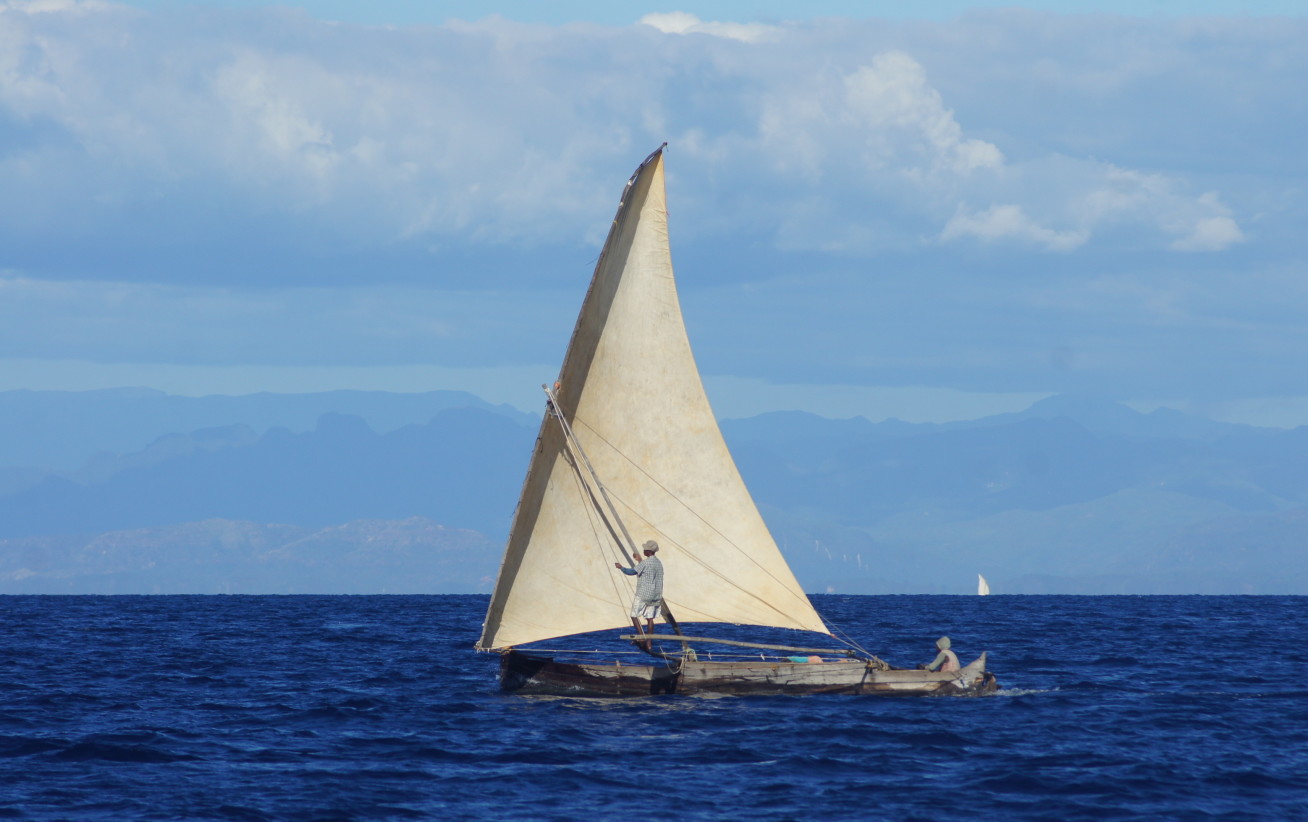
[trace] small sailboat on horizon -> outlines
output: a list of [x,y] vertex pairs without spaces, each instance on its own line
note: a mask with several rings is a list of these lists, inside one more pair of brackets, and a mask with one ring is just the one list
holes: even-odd
[[[640,165],[626,186],[583,304],[557,382],[545,388],[546,407],[477,649],[500,654],[500,685],[508,692],[597,696],[709,693],[983,694],[998,688],[985,666],[986,654],[955,672],[897,669],[849,641],[837,638],[814,609],[770,534],[731,457],[702,386],[679,306],[669,247],[662,146]],[[621,571],[645,540],[655,540],[666,569],[662,613],[673,633],[622,635],[620,649],[582,650],[576,637],[633,628],[627,607],[633,598],[633,579]],[[820,634],[822,646],[686,636],[680,628],[685,623],[719,623]],[[540,642],[572,636],[571,649],[545,649]]]
[[983,575],[978,574],[978,595],[985,596],[990,594],[990,587],[987,581]]

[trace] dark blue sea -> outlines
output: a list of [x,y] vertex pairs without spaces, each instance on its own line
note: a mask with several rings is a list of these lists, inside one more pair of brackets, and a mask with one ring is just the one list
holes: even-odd
[[476,596],[302,596],[0,597],[0,820],[664,819],[851,820],[1308,819],[1308,597],[1103,597],[999,596],[818,596],[813,599],[828,621],[895,665],[908,666],[931,659],[935,637],[946,632],[965,661],[985,649],[1003,690],[985,698],[763,697],[592,699],[506,696],[496,688],[497,658],[473,652],[487,598]]

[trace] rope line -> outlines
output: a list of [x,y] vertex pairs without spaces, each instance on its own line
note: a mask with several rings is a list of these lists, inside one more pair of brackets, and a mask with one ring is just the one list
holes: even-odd
[[546,385],[541,386],[548,396],[550,408],[559,422],[565,435],[565,440],[568,447],[574,448],[580,463],[584,464],[622,532],[627,548],[632,554],[636,554],[636,546],[620,516],[609,498],[607,490],[586,455],[584,450],[558,404],[557,398],[552,388]]
[[[755,558],[663,484],[602,435],[598,430],[583,419],[578,418],[574,421],[586,427],[597,439],[607,445],[609,449],[642,474],[673,501],[715,533],[728,545],[760,571],[786,590],[790,589],[784,580],[780,579]],[[689,552],[685,552],[700,566],[728,584],[744,593],[774,612],[786,616],[785,612],[771,603],[752,593],[709,566]],[[635,509],[619,496],[619,498],[630,511]],[[673,544],[684,549],[683,545],[672,539]],[[813,605],[805,599],[811,609]]]
[[[583,475],[572,456],[565,448],[563,455],[568,463],[573,467],[573,477],[577,487],[577,493],[584,499],[589,498],[592,505],[582,506],[586,511],[587,519],[597,544],[620,554],[620,543],[616,535],[598,507],[597,502]],[[621,609],[624,595],[617,580],[608,574],[613,593],[613,599]],[[605,539],[605,531],[612,538],[611,542]]]
[[[613,539],[614,548],[621,546],[624,538],[633,552],[635,544],[613,501],[615,497],[630,512],[640,519],[646,526],[658,531],[705,572],[715,577],[768,610],[783,617],[790,617],[787,613],[761,596],[747,589],[721,573],[639,514],[636,508],[620,496],[610,491],[600,480],[572,427],[562,413],[553,390],[548,386],[542,386],[549,400],[548,412],[556,417],[564,434],[564,454],[572,468],[582,496],[590,501],[588,516],[598,541],[604,542],[595,521],[596,516]],[[578,417],[573,420],[583,426],[612,451],[646,478],[672,501],[694,517],[758,570],[788,591],[790,587],[744,549],[605,437],[585,420]],[[583,463],[622,534],[620,539],[582,469]],[[841,632],[840,636],[828,631],[832,638],[868,656],[868,652]],[[731,621],[698,608],[701,612],[721,622]],[[804,597],[805,604],[817,614],[811,603]],[[615,595],[620,594],[615,584]]]

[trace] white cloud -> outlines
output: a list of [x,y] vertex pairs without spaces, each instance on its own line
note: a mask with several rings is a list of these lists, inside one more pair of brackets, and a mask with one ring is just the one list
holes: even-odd
[[928,79],[922,66],[903,52],[887,52],[847,72],[824,66],[810,74],[780,81],[759,93],[758,138],[767,156],[781,169],[800,171],[816,183],[819,177],[847,178],[852,169],[864,179],[909,178],[919,190],[952,185],[953,180],[978,170],[1002,167],[1003,155],[994,144],[964,136],[963,130]]
[[1119,168],[1110,164],[1097,164],[1097,182],[1081,199],[1080,215],[1087,225],[1131,223],[1156,226],[1164,235],[1175,238],[1168,245],[1172,250],[1194,252],[1220,251],[1243,240],[1243,233],[1216,192],[1208,192],[1197,197],[1183,193],[1184,182],[1159,174],[1150,174]]
[[1242,231],[1216,192],[1207,192],[1195,201],[1192,208],[1175,216],[1168,227],[1174,234],[1180,235],[1171,245],[1172,249],[1185,252],[1200,252],[1221,251],[1245,240]]
[[1040,226],[1027,215],[1019,205],[994,205],[978,213],[963,208],[947,223],[940,237],[947,242],[968,236],[989,242],[1012,239],[1052,251],[1066,252],[1083,245],[1089,236],[1086,230],[1056,231]]
[[844,78],[846,114],[865,130],[868,162],[874,169],[902,160],[909,152],[924,154],[930,171],[946,171],[964,175],[981,168],[997,168],[1003,164],[1003,155],[997,147],[982,140],[965,138],[961,127],[944,104],[939,92],[929,84],[923,66],[901,51],[877,55],[870,65],[861,67]]
[[[187,188],[204,187],[248,213],[295,216],[352,245],[386,243],[422,235],[526,243],[567,236],[579,213],[593,215],[612,201],[611,175],[596,174],[597,159],[635,156],[651,139],[633,148],[627,112],[650,113],[605,76],[550,63],[572,59],[585,35],[491,21],[409,34],[373,30],[360,42],[359,32],[295,17],[272,19],[268,31],[233,34],[229,29],[165,31],[159,21],[109,8],[105,13],[47,24],[0,11],[0,113],[16,118],[20,130],[47,131],[30,151],[0,152],[0,210],[21,222],[45,203],[91,227],[95,210],[108,222],[137,203],[188,196]],[[71,173],[67,191],[50,185]],[[98,194],[112,192],[118,207]]]
[[0,9],[29,14],[61,14],[85,12],[97,12],[112,8],[112,4],[98,0],[9,0],[0,4]]
[[[694,180],[674,195],[686,234],[751,231],[780,247],[870,254],[938,238],[1067,251],[1131,230],[1158,248],[1195,252],[1223,250],[1243,240],[1244,215],[1227,193],[1195,196],[1215,183],[1112,159],[1114,131],[1142,128],[1128,97],[1141,75],[1155,87],[1193,89],[1189,56],[1181,24],[1155,24],[1151,36],[1170,42],[1167,61],[1102,57],[1090,38],[1036,25],[1057,15],[991,16],[913,27],[830,21],[770,26],[705,21],[684,11],[644,16],[641,27],[524,25],[500,19],[407,29],[353,28],[271,9],[197,21],[190,11],[148,14],[101,4],[7,4],[0,8],[0,224],[55,238],[74,224],[81,236],[147,232],[154,209],[163,209],[198,237],[217,209],[259,216],[285,233],[358,249],[412,241],[435,246],[599,243],[620,180],[646,151],[670,139],[673,179]],[[1087,109],[1108,122],[1096,139],[1102,154],[1068,154],[1052,125]],[[1086,77],[1104,69],[1100,61],[1119,67],[1108,103]],[[1076,138],[1102,124],[1078,119]],[[1054,68],[1015,76],[1031,63]],[[1184,123],[1171,123],[1168,133],[1191,133]]]
[[1174,250],[1191,252],[1220,251],[1244,239],[1242,231],[1232,218],[1224,216],[1200,218],[1195,224],[1191,233],[1173,242],[1171,246]]
[[215,70],[212,87],[216,102],[226,107],[228,113],[227,132],[241,153],[227,159],[235,168],[251,162],[252,156],[263,157],[265,161],[251,166],[249,170],[264,176],[301,178],[324,197],[342,160],[332,133],[312,111],[321,108],[321,90],[324,85],[329,91],[337,78],[315,61],[300,59],[269,60],[262,55],[246,51]]
[[1054,162],[1025,162],[1009,165],[1002,176],[991,181],[994,187],[988,192],[972,190],[971,198],[987,195],[1024,199],[1025,203],[999,203],[978,207],[964,201],[939,234],[945,242],[971,238],[993,243],[1009,240],[1055,252],[1066,252],[1081,247],[1098,234],[1124,229],[1157,232],[1170,250],[1195,252],[1220,251],[1243,239],[1241,229],[1214,192],[1195,197],[1184,192],[1184,182],[1164,175],[1142,173],[1087,159],[1061,158]]
[[756,23],[740,23],[703,21],[695,15],[685,12],[675,11],[667,13],[652,13],[644,15],[638,22],[668,34],[704,34],[749,43],[757,43],[778,39],[783,32],[779,27]]

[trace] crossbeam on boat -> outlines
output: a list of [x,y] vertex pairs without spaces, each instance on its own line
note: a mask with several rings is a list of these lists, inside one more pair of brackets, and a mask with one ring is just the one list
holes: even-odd
[[651,640],[661,640],[692,643],[703,643],[727,645],[759,649],[814,654],[830,654],[855,657],[859,656],[858,652],[852,649],[811,648],[755,643],[716,638],[686,636],[682,635],[647,634],[623,634],[619,639],[640,641]]

